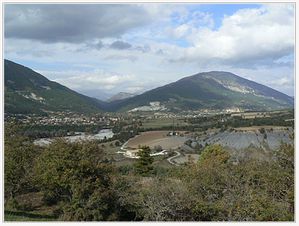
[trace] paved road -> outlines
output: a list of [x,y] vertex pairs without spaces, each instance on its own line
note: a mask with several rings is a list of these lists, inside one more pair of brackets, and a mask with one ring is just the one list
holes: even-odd
[[176,155],[169,158],[167,160],[170,164],[178,166],[180,165],[172,161],[174,159],[180,156],[182,154],[180,152],[176,151],[175,150],[176,154]]

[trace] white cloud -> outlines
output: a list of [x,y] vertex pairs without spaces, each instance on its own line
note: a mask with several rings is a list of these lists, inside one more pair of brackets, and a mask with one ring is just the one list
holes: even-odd
[[295,95],[294,94],[294,71],[293,67],[282,66],[274,67],[276,66],[272,67],[268,67],[248,68],[240,68],[224,67],[221,69],[225,70],[230,71],[245,78],[270,87],[291,96]]
[[173,29],[173,34],[175,38],[180,38],[186,35],[187,33],[190,29],[190,28],[187,24],[183,24]]
[[294,80],[292,78],[288,77],[282,77],[282,78],[275,80],[271,81],[270,84],[277,86],[293,86],[294,84]]
[[195,12],[190,13],[190,15],[188,16],[184,14],[178,19],[182,22],[177,25],[172,25],[171,27],[167,28],[167,33],[171,36],[177,39],[182,38],[186,38],[192,35],[193,30],[196,30],[200,28],[208,28],[212,29],[214,26],[214,21],[212,15],[212,14],[199,11],[195,11]]
[[192,33],[188,38],[193,46],[186,49],[182,55],[176,58],[176,60],[183,61],[197,61],[198,63],[205,64],[211,61],[226,64],[244,65],[253,64],[268,64],[288,54],[292,53],[294,46],[294,7],[290,4],[267,4],[257,9],[243,9],[230,16],[226,16],[223,20],[220,29],[214,30],[208,27],[202,28],[193,28]]
[[125,33],[129,30],[150,23],[151,19],[144,7],[131,4],[45,4],[6,4],[4,9],[5,11],[5,38],[29,39],[48,43],[63,42],[80,42],[96,38],[115,37],[119,36]]
[[74,71],[40,71],[38,72],[48,77],[51,76],[51,77],[55,76],[57,78],[53,80],[72,89],[79,90],[84,90],[87,86],[89,90],[90,89],[99,89],[110,90],[121,84],[125,83],[129,83],[135,80],[135,76],[130,74],[126,75],[119,74],[102,70],[95,70],[90,72]]
[[[113,92],[125,91],[130,92],[139,92],[175,81],[180,78],[204,71],[215,70],[229,71],[282,91],[288,94],[292,94],[294,87],[292,82],[294,45],[294,7],[290,4],[266,4],[258,8],[240,10],[229,16],[224,17],[220,27],[215,27],[212,13],[201,12],[199,8],[191,11],[183,4],[141,4],[136,8],[138,12],[146,10],[146,16],[154,23],[145,25],[130,23],[134,29],[125,29],[116,36],[107,38],[102,36],[96,38],[93,33],[90,40],[78,43],[48,43],[16,38],[5,38],[5,57],[20,63],[25,62],[34,62],[35,67],[50,79],[58,81],[74,90],[91,89],[102,89]],[[124,43],[128,43],[127,48],[110,48],[111,44],[120,40]],[[180,45],[178,41],[185,41],[189,45]],[[53,73],[46,70],[58,71]],[[65,39],[62,33],[61,39]],[[78,34],[78,40],[82,37]],[[91,14],[88,19],[92,18]]]

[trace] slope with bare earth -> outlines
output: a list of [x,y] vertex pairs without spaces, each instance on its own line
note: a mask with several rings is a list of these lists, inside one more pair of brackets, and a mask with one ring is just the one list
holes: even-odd
[[[207,144],[219,144],[224,147],[231,149],[240,150],[247,148],[251,146],[256,148],[260,148],[272,150],[275,150],[279,148],[282,142],[285,143],[292,143],[294,142],[291,137],[293,133],[293,129],[290,127],[256,126],[254,127],[247,127],[237,128],[233,130],[229,130],[222,132],[208,132],[206,135],[198,137],[198,139],[193,141],[199,144],[204,146]],[[262,133],[262,127],[264,130]]]

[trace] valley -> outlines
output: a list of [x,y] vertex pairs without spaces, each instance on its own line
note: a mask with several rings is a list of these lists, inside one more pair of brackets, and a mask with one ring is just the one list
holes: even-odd
[[[12,114],[7,114],[5,119],[7,123],[13,122],[18,124],[22,134],[29,137],[35,145],[46,147],[57,139],[64,139],[68,142],[79,142],[94,141],[106,147],[107,159],[123,159],[118,161],[128,161],[125,159],[136,159],[143,146],[148,146],[152,151],[152,156],[156,156],[157,163],[171,157],[173,162],[179,165],[188,163],[188,156],[192,156],[193,161],[197,160],[204,149],[210,145],[218,144],[228,151],[237,162],[246,155],[247,150],[255,150],[260,161],[266,159],[268,154],[279,149],[282,143],[293,144],[294,124],[294,111],[286,110],[262,112],[246,112],[228,113],[224,111],[209,112],[205,110],[197,112],[166,113],[162,111],[153,114],[152,111],[144,112],[116,113],[104,113],[82,114],[67,112],[52,113],[48,116]],[[168,160],[169,165],[162,163],[168,167],[174,166]],[[173,156],[179,153],[177,157]]]
[[243,78],[229,72],[217,71],[204,72],[189,76],[163,86],[146,91],[138,95],[131,95],[127,93],[122,93],[118,96],[114,97],[107,102],[83,95],[68,88],[56,82],[51,81],[42,75],[29,68],[5,59],[4,67],[5,71],[5,113],[18,114],[34,114],[45,115],[49,112],[76,112],[86,114],[100,112],[158,112],[172,112],[176,113],[182,111],[205,111],[209,112],[218,111],[266,111],[281,110],[293,107],[294,102],[294,98],[280,92],[271,88]]
[[[39,219],[52,220],[67,219],[126,220],[147,219],[145,214],[149,206],[156,206],[161,200],[167,208],[173,208],[172,199],[186,210],[180,219],[197,220],[228,219],[227,208],[235,211],[236,207],[228,207],[223,204],[235,200],[242,203],[244,189],[251,194],[255,192],[257,199],[261,196],[273,205],[278,205],[275,210],[264,217],[258,214],[263,220],[282,214],[278,219],[292,219],[285,207],[291,208],[292,183],[284,176],[293,177],[294,125],[295,119],[293,98],[270,88],[242,78],[231,73],[215,71],[199,73],[137,95],[123,93],[115,96],[106,102],[80,94],[66,87],[47,79],[42,75],[28,68],[5,60],[5,162],[6,176],[5,183],[6,191],[5,216],[6,220],[30,220]],[[257,183],[261,183],[269,188],[267,194]],[[261,207],[254,200],[249,203],[256,209]],[[144,205],[144,196],[150,200]],[[247,219],[245,213],[240,213],[243,219]],[[200,211],[208,211],[211,215],[206,215]],[[105,216],[97,215],[99,209]],[[148,219],[156,219],[155,213]],[[178,219],[174,216],[163,219]],[[169,200],[168,195],[176,193]],[[229,219],[239,219],[237,215]],[[276,188],[270,187],[276,182]],[[185,202],[188,198],[193,201]],[[256,219],[254,215],[249,219]],[[279,196],[287,190],[286,194]]]
[[296,199],[296,109],[296,92],[298,56],[296,47],[298,32],[295,28],[299,18],[297,13],[299,5],[295,1],[195,2],[146,1],[142,2],[107,2],[103,1],[50,3],[42,1],[25,3],[3,0],[2,9],[2,121],[2,201],[1,219],[6,223],[16,221],[27,225],[33,222],[68,222],[72,224],[94,222],[125,222],[180,223],[189,222],[215,222],[219,223],[268,222],[292,223],[296,221],[296,212],[299,208]]

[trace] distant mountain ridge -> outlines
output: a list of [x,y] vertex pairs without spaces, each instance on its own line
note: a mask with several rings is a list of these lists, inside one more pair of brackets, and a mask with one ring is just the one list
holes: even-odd
[[175,82],[150,90],[139,95],[131,96],[133,94],[121,93],[112,98],[110,102],[106,102],[80,94],[58,83],[49,80],[40,74],[26,67],[8,60],[4,60],[5,67],[4,71],[5,85],[5,113],[41,113],[49,111],[99,112],[100,111],[174,111],[208,109],[220,109],[239,108],[243,110],[273,110],[294,107],[294,99],[280,92],[268,87],[238,76],[229,72],[218,71],[204,72],[183,78]]
[[[77,90],[77,92],[86,96],[93,98],[95,98],[102,101],[107,101],[110,97],[114,95],[114,93],[109,93],[103,90],[102,91],[100,86],[99,89],[89,89]],[[85,88],[87,88],[86,86]]]
[[49,111],[63,111],[86,112],[96,112],[102,110],[100,106],[102,102],[96,99],[88,97],[78,93],[58,83],[49,80],[40,74],[27,67],[21,65],[5,59],[4,64],[5,96],[5,112],[10,113],[41,113]]
[[141,106],[147,106],[152,102],[158,102],[169,110],[176,111],[187,110],[210,109],[240,108],[244,110],[271,110],[294,107],[294,99],[280,92],[268,87],[238,76],[229,72],[215,71],[205,72],[183,78],[175,82],[151,90],[131,98],[116,102],[112,102],[109,106],[110,110],[125,111],[137,108]]
[[136,96],[135,94],[124,92],[120,92],[116,94],[111,97],[107,100],[107,102],[111,102],[125,99],[130,98]]

